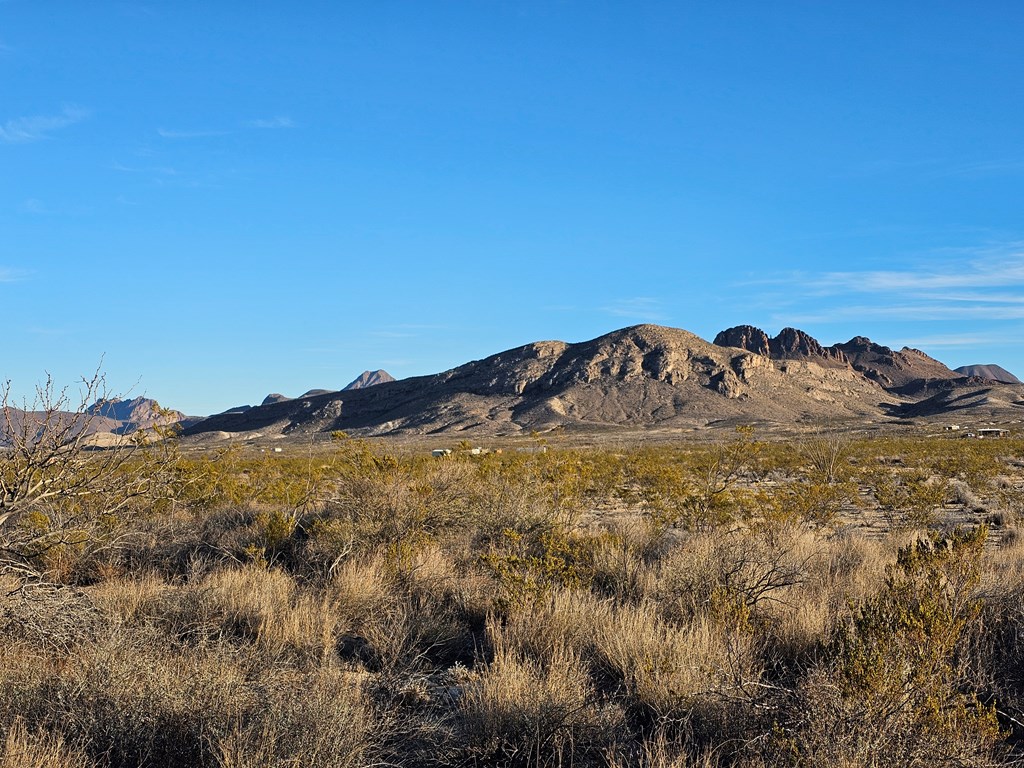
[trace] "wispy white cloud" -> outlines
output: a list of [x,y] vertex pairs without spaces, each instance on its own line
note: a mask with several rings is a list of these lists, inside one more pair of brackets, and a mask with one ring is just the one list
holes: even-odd
[[158,135],[165,139],[180,140],[224,136],[229,134],[229,131],[221,130],[181,130],[161,128],[157,130]]
[[650,322],[662,322],[666,319],[660,299],[652,297],[629,297],[615,300],[599,309],[604,312],[615,317],[620,317]]
[[12,268],[0,267],[0,283],[11,283],[20,282],[28,278],[28,273],[23,270],[20,270]]
[[294,121],[289,116],[276,116],[268,119],[257,119],[251,120],[246,123],[246,127],[261,129],[276,129],[291,128],[295,127]]
[[154,174],[166,176],[174,176],[179,173],[175,168],[167,166],[142,166],[140,167],[128,166],[115,162],[112,167],[117,171],[127,173],[133,173]]
[[791,325],[870,320],[903,321],[980,320],[984,321],[1024,319],[1024,306],[990,305],[950,305],[939,303],[906,303],[902,304],[861,304],[824,307],[816,311],[790,313],[777,315],[772,319],[777,323]]
[[974,178],[1024,173],[1024,157],[983,158],[967,161],[936,157],[905,160],[878,160],[859,164],[848,169],[848,175],[855,177],[867,177],[892,175],[913,176],[923,179],[951,178],[955,177]]
[[1000,159],[990,159],[964,163],[943,164],[927,175],[932,178],[951,177],[964,177],[975,178],[987,176],[997,176],[1024,172],[1024,159],[1018,158],[1004,158]]
[[40,200],[33,198],[28,198],[20,205],[20,210],[25,213],[36,215],[42,215],[49,212],[45,206]]
[[1010,242],[1002,245],[968,249],[947,249],[936,252],[911,267],[904,266],[889,270],[831,271],[816,274],[805,272],[774,276],[746,286],[771,286],[770,293],[775,294],[784,285],[789,307],[804,307],[791,314],[776,311],[777,317],[789,323],[832,323],[867,318],[891,321],[937,321],[946,320],[1011,321],[1024,319],[1024,242]]
[[48,116],[33,116],[13,118],[0,125],[0,142],[7,143],[27,143],[47,138],[53,132],[85,120],[91,115],[89,111],[78,107],[66,106],[60,114]]
[[66,328],[52,328],[35,326],[27,328],[26,331],[31,334],[37,336],[51,338],[61,337],[70,335],[71,331]]
[[903,341],[907,346],[916,347],[939,347],[955,349],[961,348],[966,349],[982,346],[998,345],[1016,341],[1015,337],[1007,334],[993,333],[954,333],[950,334],[939,334],[913,338]]

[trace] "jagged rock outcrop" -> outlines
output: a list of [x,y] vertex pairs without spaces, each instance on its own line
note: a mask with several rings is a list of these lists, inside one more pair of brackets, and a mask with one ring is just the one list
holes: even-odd
[[761,330],[751,326],[737,326],[716,335],[715,344],[736,347],[767,356],[774,360],[809,360],[828,367],[852,368],[889,389],[903,388],[920,379],[954,379],[959,375],[920,350],[905,347],[899,352],[878,344],[865,337],[857,336],[847,342],[825,347],[807,333],[791,327],[784,328],[777,336],[770,338]]
[[266,396],[260,405],[266,405],[283,402],[290,400],[291,398],[287,397],[282,394],[278,393],[271,393]]
[[746,350],[760,355],[771,356],[771,346],[769,336],[762,329],[749,325],[740,325],[718,333],[712,343],[718,346],[732,347]]
[[843,352],[832,347],[825,348],[815,339],[803,331],[790,327],[786,327],[775,337],[770,342],[771,357],[775,359],[812,359],[818,362],[824,362],[846,366],[849,362]]

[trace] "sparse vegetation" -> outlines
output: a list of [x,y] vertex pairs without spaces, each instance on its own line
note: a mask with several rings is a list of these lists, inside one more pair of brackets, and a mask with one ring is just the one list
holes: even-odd
[[[746,430],[723,443],[474,454],[459,451],[445,459],[341,436],[303,453],[179,453],[170,445],[111,464],[111,454],[70,449],[76,476],[123,496],[70,494],[14,505],[0,524],[7,560],[0,596],[0,723],[3,765],[72,768],[167,766],[654,766],[1014,765],[1024,733],[1024,613],[1019,609],[1024,579],[1018,532],[1024,442],[908,439],[834,440],[826,436],[796,444],[759,441]],[[60,538],[60,556],[14,549],[47,520],[71,520],[66,510],[82,510],[81,539]],[[8,452],[5,483],[20,467]]]

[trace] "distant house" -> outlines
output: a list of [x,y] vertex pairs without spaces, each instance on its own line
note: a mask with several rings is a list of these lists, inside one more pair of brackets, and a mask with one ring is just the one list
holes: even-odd
[[1006,436],[1009,430],[997,428],[982,428],[977,431],[978,438],[1000,438]]
[[958,431],[962,428],[957,424],[951,424],[944,427],[944,431]]

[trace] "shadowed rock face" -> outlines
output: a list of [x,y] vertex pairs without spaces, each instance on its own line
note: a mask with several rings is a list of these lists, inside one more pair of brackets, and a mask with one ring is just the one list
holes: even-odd
[[741,325],[723,331],[717,334],[713,342],[716,346],[732,347],[746,350],[756,354],[771,356],[771,348],[769,336],[762,330],[750,325]]
[[1020,379],[1000,366],[993,364],[987,364],[985,365],[969,365],[959,367],[953,370],[961,375],[980,378],[986,380],[1012,384],[1022,384]]

